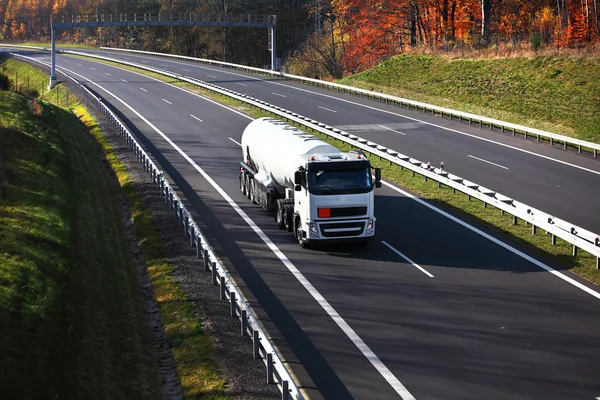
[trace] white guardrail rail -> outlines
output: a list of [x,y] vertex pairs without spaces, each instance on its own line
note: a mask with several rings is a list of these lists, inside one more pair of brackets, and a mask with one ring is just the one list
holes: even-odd
[[600,148],[600,144],[590,142],[525,126],[446,108],[359,88],[281,72],[218,61],[163,53],[105,47],[101,47],[100,49],[118,52],[147,55],[203,63],[216,66],[237,69],[305,83],[312,85],[374,99],[387,103],[396,104],[425,112],[429,111],[433,115],[447,116],[451,119],[456,119],[460,122],[467,120],[469,124],[477,123],[481,126],[487,126],[491,129],[498,128],[503,132],[507,130],[515,134],[520,133],[526,138],[530,136],[535,137],[538,143],[542,137],[552,145],[556,142],[562,143],[565,150],[568,145],[578,149],[579,154],[584,150],[590,151],[596,159]]
[[[157,73],[190,83],[203,88],[238,100],[271,113],[283,119],[300,125],[344,142],[377,156],[401,167],[423,175],[425,179],[431,179],[438,182],[438,186],[445,185],[468,195],[482,201],[485,205],[490,204],[504,212],[513,215],[515,225],[519,218],[532,226],[532,234],[535,234],[538,227],[552,235],[552,243],[555,244],[558,237],[573,245],[573,256],[577,255],[578,249],[582,249],[596,257],[596,268],[600,269],[600,235],[575,225],[496,192],[483,186],[447,172],[443,169],[431,167],[430,163],[425,163],[378,144],[340,130],[294,112],[228,89],[193,78],[183,76],[165,69],[159,69],[116,58],[107,57],[75,51],[60,50],[61,53],[71,54],[109,61],[131,66],[139,69]],[[47,50],[47,48],[37,48],[36,49]]]
[[[212,274],[212,284],[220,286],[220,300],[230,302],[230,314],[232,318],[239,318],[241,326],[240,331],[241,336],[251,336],[253,345],[253,358],[262,359],[266,366],[267,378],[266,382],[270,384],[277,384],[282,394],[282,400],[301,400],[305,399],[284,363],[269,339],[245,298],[214,251],[199,227],[177,194],[158,167],[125,125],[105,103],[102,99],[94,94],[82,83],[68,74],[57,70],[75,83],[84,95],[95,102],[104,116],[108,119],[115,133],[119,134],[150,176],[168,205],[183,228],[184,236],[189,236],[191,246],[197,248],[197,257],[203,259],[203,270]],[[14,54],[17,58],[21,58],[31,63],[31,59]]]

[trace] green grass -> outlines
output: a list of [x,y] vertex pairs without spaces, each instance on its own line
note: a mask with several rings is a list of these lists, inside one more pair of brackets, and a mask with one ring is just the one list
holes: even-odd
[[[505,238],[514,245],[526,249],[557,268],[569,270],[596,284],[600,284],[600,272],[595,267],[596,260],[593,256],[583,251],[579,251],[577,257],[572,257],[572,246],[558,238],[556,246],[551,244],[551,237],[541,230],[537,230],[536,235],[532,235],[530,226],[526,226],[524,221],[520,221],[517,225],[513,225],[513,218],[510,214],[501,215],[501,211],[490,205],[485,208],[481,201],[473,199],[469,201],[468,196],[458,192],[454,194],[448,187],[438,188],[436,182],[431,181],[425,182],[422,176],[412,176],[412,172],[405,170],[396,165],[390,166],[387,161],[380,161],[377,157],[371,156],[370,160],[374,167],[381,167],[384,178],[405,188],[422,198],[427,199],[440,208],[462,217],[482,227],[487,230]],[[105,63],[141,73],[209,97],[217,101],[228,105],[255,118],[272,115],[260,109],[256,109],[236,100],[202,89],[197,86],[153,73],[115,63],[96,60]],[[352,146],[333,139],[317,132],[310,132],[344,151],[351,150]]]
[[163,244],[158,230],[152,221],[152,214],[144,209],[142,200],[129,175],[126,166],[120,162],[111,146],[92,120],[82,115],[82,121],[91,128],[91,132],[100,145],[105,156],[116,175],[128,203],[134,222],[137,234],[140,239],[140,246],[148,269],[156,300],[160,308],[160,312],[167,338],[177,364],[177,370],[186,398],[219,399],[226,399],[225,390],[226,381],[217,369],[214,360],[210,339],[201,328],[201,323],[195,314],[192,304],[188,302],[186,297],[175,277],[173,266],[164,258]]
[[67,110],[42,102],[36,116],[30,101],[19,94],[0,92],[0,135],[2,190],[0,202],[0,320],[4,328],[0,337],[0,385],[8,398],[78,397],[99,398],[108,394],[114,398],[135,398],[145,391],[155,392],[156,372],[147,367],[152,364],[147,351],[149,342],[137,294],[137,285],[126,243],[112,179],[77,119]]
[[[68,43],[57,42],[56,45],[58,47],[65,47],[81,49],[98,49],[98,46],[94,46],[86,44]],[[17,43],[12,43],[10,44],[38,47],[48,47],[52,46],[50,42],[43,42],[27,41],[29,42]]]
[[[115,174],[129,204],[170,345],[173,352],[186,398],[224,399],[225,380],[216,369],[210,342],[174,276],[172,266],[162,257],[162,243],[149,213],[142,208],[142,202],[123,164],[119,162],[96,122],[82,106],[69,97],[70,109],[58,107],[45,100],[32,101],[19,94],[0,90],[0,328],[0,386],[8,398],[141,398],[150,393],[157,397],[157,374],[147,352],[149,344],[142,310],[138,302],[137,286],[116,197]],[[47,81],[46,74],[11,59],[0,59],[0,64],[11,77],[28,75],[32,81]],[[59,101],[67,104],[65,89],[59,84]],[[101,155],[105,156],[113,170],[112,174],[103,162]],[[46,98],[55,100],[54,91]]]
[[420,55],[404,54],[385,61],[371,69],[336,81],[339,83],[398,96],[533,127],[593,142],[600,143],[600,59],[551,56],[538,56],[533,58],[457,59],[436,55]]

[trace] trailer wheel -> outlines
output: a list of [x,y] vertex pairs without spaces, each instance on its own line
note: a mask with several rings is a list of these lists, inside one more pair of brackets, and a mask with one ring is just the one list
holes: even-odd
[[240,189],[243,195],[246,195],[246,191],[245,178],[246,174],[243,172],[241,172],[239,177],[240,185]]
[[244,178],[245,188],[245,194],[248,199],[250,199],[250,178],[248,174],[245,174],[245,180]]
[[280,229],[284,229],[285,227],[284,209],[284,205],[281,199],[278,199],[276,203],[275,219]]

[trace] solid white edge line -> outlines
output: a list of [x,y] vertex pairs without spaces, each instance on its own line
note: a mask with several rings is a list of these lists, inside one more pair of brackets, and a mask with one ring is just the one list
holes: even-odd
[[77,73],[65,68],[61,68],[68,72],[81,77],[104,91],[121,103],[135,114],[166,141],[203,176],[226,201],[255,232],[288,269],[347,336],[382,376],[404,400],[416,400],[413,396],[358,335],[295,266],[258,226],[201,167],[200,167],[168,137],[136,110],[117,96],[100,85]]
[[419,265],[417,264],[408,257],[396,249],[385,241],[381,241],[381,243],[388,247],[391,250],[401,257],[405,259],[406,261],[414,266],[431,278],[435,277],[434,276]]
[[241,143],[240,143],[232,138],[230,136],[229,139],[230,140],[235,143],[239,146],[241,147],[242,146]]
[[[456,133],[476,139],[484,141],[541,158],[595,174],[600,175],[600,171],[597,171],[574,164],[530,151],[510,145],[495,141],[491,139],[481,137],[454,129],[400,114],[391,111],[385,110],[359,103],[302,88],[292,86],[259,78],[253,76],[240,74],[229,71],[223,71],[219,69],[199,65],[194,67],[196,67],[242,77],[262,81],[266,83],[280,86],[295,90],[301,91],[336,100],[388,114],[393,115],[406,119],[418,122],[444,130]],[[178,64],[186,64],[172,61]]]
[[510,168],[492,162],[478,157],[476,157],[472,155],[468,155],[468,157],[478,160],[482,162],[490,164],[495,166],[501,168],[508,170]]
[[171,105],[172,103],[169,101],[163,98],[162,100],[167,103]]
[[322,108],[321,109],[335,113],[338,113],[336,112],[338,111],[334,110],[320,106],[318,106],[318,108]]
[[378,125],[382,128],[405,136],[407,136],[407,134],[403,132],[398,131],[384,126],[382,125]]
[[191,117],[199,121],[199,122],[203,122],[203,120],[191,114],[190,115]]
[[428,208],[444,216],[470,230],[478,234],[509,251],[521,257],[542,269],[543,269],[561,279],[600,300],[600,293],[582,284],[536,259],[530,256],[508,244],[490,235],[460,219],[442,210],[415,196],[410,193],[399,188],[387,182],[382,181],[383,184],[392,189]]

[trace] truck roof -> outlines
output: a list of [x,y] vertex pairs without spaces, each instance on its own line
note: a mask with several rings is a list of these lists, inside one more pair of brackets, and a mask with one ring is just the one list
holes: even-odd
[[345,161],[366,160],[366,157],[362,152],[344,152],[323,154],[317,153],[312,154],[312,153],[301,155],[300,157],[304,160],[308,162],[336,162]]

